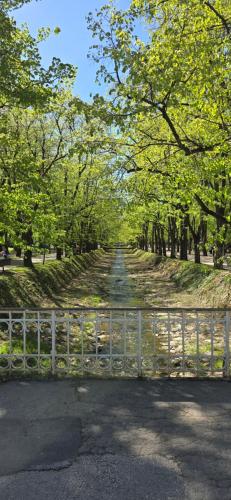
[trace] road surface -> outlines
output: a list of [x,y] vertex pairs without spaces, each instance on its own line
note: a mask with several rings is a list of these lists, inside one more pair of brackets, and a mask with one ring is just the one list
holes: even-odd
[[133,380],[100,380],[73,379],[58,381],[24,381],[1,383],[0,388],[0,498],[4,500],[179,500],[231,500],[231,398],[230,383],[225,381],[155,380],[151,381]]

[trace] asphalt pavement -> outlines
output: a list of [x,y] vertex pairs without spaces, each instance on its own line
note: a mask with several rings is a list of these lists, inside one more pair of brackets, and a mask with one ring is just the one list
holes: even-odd
[[165,380],[117,380],[68,379],[57,381],[13,381],[0,384],[0,500],[141,500],[145,499],[168,500],[231,500],[231,384],[225,381]]

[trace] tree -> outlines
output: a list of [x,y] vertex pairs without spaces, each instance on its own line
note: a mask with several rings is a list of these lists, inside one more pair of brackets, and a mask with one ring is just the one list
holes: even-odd
[[[224,248],[224,240],[230,221],[230,178],[228,168],[228,160],[230,153],[230,44],[229,2],[220,0],[209,1],[193,0],[193,2],[172,0],[167,2],[134,0],[127,12],[118,11],[112,4],[104,6],[97,14],[95,19],[89,14],[89,26],[99,43],[94,46],[94,58],[100,65],[98,73],[110,86],[111,100],[107,103],[96,95],[95,101],[96,105],[101,104],[102,111],[124,131],[133,124],[140,126],[133,142],[139,143],[141,151],[149,152],[149,176],[159,172],[161,163],[168,164],[171,172],[171,164],[180,166],[190,179],[197,178],[196,186],[193,185],[194,201],[205,217],[212,217],[216,223],[216,230],[214,235],[215,267],[221,267]],[[149,29],[146,39],[140,40],[135,31],[135,25],[142,17]],[[152,155],[154,145],[161,150],[157,165]],[[131,161],[134,170],[134,156],[130,155]],[[194,239],[198,239],[193,229]]]
[[41,64],[41,58],[39,52],[38,43],[49,35],[49,30],[41,30],[37,40],[32,37],[27,28],[18,28],[14,20],[10,15],[9,9],[13,9],[22,5],[26,0],[22,1],[14,0],[2,0],[0,7],[0,109],[8,108],[17,105],[29,106],[27,105],[41,106],[53,95],[57,92],[61,83],[68,79],[72,79],[75,75],[75,70],[71,64],[63,64],[58,58],[54,58],[46,71]]

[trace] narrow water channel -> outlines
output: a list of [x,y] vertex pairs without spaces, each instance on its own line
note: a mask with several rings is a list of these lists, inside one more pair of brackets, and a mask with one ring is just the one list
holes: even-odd
[[109,293],[110,303],[112,307],[139,307],[144,306],[144,302],[137,292],[137,291],[132,281],[129,277],[128,271],[125,263],[124,252],[122,249],[118,248],[116,251],[115,259],[108,279],[109,281]]

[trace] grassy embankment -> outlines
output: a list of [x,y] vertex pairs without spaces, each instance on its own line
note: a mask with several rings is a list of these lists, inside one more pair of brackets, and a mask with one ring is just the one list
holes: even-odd
[[102,254],[104,250],[97,250],[88,254],[84,254],[68,259],[63,259],[63,261],[48,261],[44,264],[35,264],[32,269],[20,267],[16,268],[7,268],[6,272],[0,274],[0,306],[5,307],[41,307],[41,304],[47,299],[55,300],[55,296],[61,289],[69,284],[78,274],[91,266]]
[[135,253],[140,259],[158,268],[165,277],[173,281],[179,290],[184,290],[191,294],[195,294],[200,303],[201,307],[205,306],[212,307],[231,307],[231,272],[226,270],[215,270],[214,268],[204,264],[195,264],[190,261],[182,261],[175,259],[165,258],[138,250]]
[[[103,250],[99,250],[61,261],[49,261],[43,265],[38,263],[31,269],[20,267],[10,269],[0,275],[0,306],[9,308],[18,307],[39,307],[47,301],[56,302],[56,295],[83,271],[94,265],[94,263],[104,254]],[[12,332],[11,347],[8,336],[8,327],[2,322],[0,330],[0,354],[11,354],[19,355],[24,352],[23,332],[21,323],[15,323]],[[49,354],[51,350],[51,342],[50,325],[44,321],[40,327],[40,350],[41,356]],[[26,340],[26,353],[32,356],[38,352],[38,342],[36,329],[32,323],[27,331]],[[59,353],[65,352],[65,332],[63,332],[62,325],[58,325],[56,334],[57,336],[57,349]],[[41,358],[41,367],[44,374],[51,369],[50,364],[50,360]],[[32,357],[27,360],[27,368],[23,371],[26,373],[28,368],[32,369],[36,367],[37,360]],[[23,361],[20,359],[15,359],[14,364],[14,374],[22,374],[21,370],[17,373],[17,369],[21,369]],[[88,337],[92,332],[92,325],[86,325],[85,341],[89,343]],[[3,370],[0,374],[4,374],[4,369],[8,369],[7,360],[0,360],[0,366]],[[79,348],[80,339],[78,330],[76,333],[75,348]],[[62,368],[62,359],[60,362]]]
[[[56,295],[84,270],[95,263],[104,252],[98,251],[71,259],[67,259],[61,262],[51,261],[44,265],[40,264],[35,265],[34,269],[28,269],[20,268],[11,270],[0,276],[0,305],[11,307],[21,306],[28,307],[39,306],[47,300],[51,299],[55,302]],[[136,250],[133,255],[150,268],[155,268],[162,276],[176,284],[177,288],[197,297],[201,306],[229,307],[231,303],[231,274],[226,271],[218,271],[206,265],[197,265],[190,262],[184,262],[167,258],[165,259],[152,254]],[[22,328],[20,324],[16,324],[13,331],[11,352],[15,354],[23,353],[23,343]],[[41,333],[41,355],[49,354],[51,349],[51,342],[50,327],[44,323]],[[37,354],[37,337],[32,325],[29,332],[27,332],[26,343],[27,354]],[[8,354],[10,348],[9,341],[3,326],[0,332],[0,354]],[[60,354],[65,353],[65,332],[60,325],[57,329],[57,344]],[[89,350],[93,337],[93,326],[91,322],[85,325],[84,342]],[[214,354],[220,358],[215,361],[214,368],[222,369],[222,362],[223,351],[218,343],[214,348]],[[73,340],[75,350],[79,348],[80,337],[78,326],[76,326],[76,331],[73,331]],[[192,355],[196,354],[194,341],[189,339],[187,349],[187,354]],[[41,363],[44,373],[50,370],[50,359],[42,359]],[[209,353],[210,346],[205,339],[200,349],[201,353]],[[28,368],[36,368],[36,360],[31,357],[27,361]],[[6,362],[2,359],[0,366],[7,369]],[[14,367],[17,371],[18,364],[23,362],[17,359]],[[64,368],[64,361],[59,359],[60,368]],[[178,338],[175,334],[177,347],[177,341],[181,342],[181,332]]]

